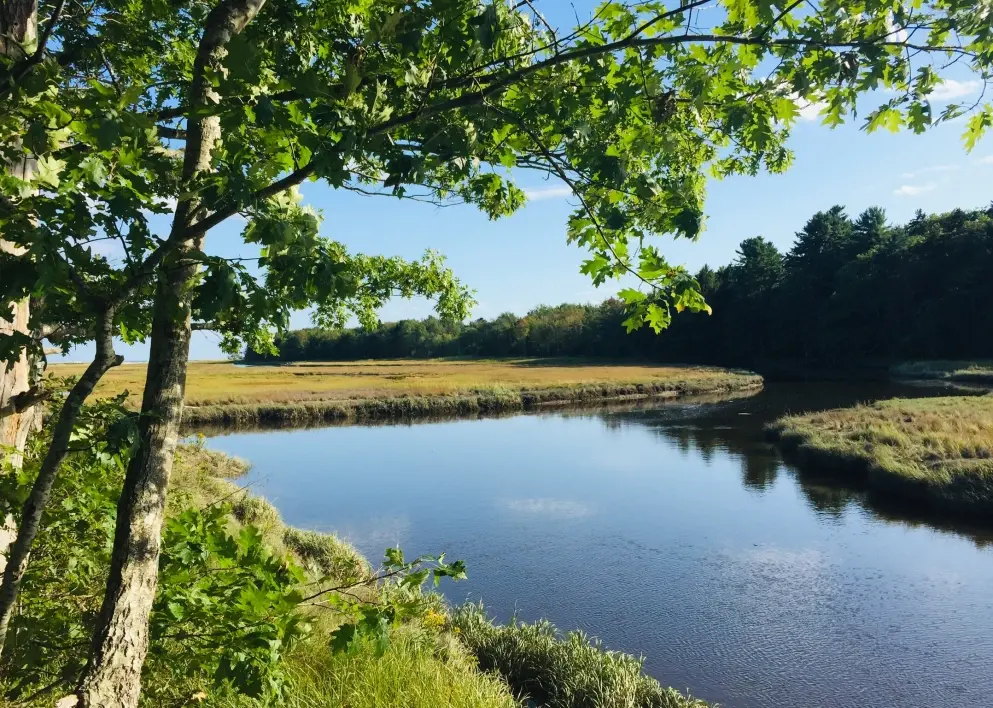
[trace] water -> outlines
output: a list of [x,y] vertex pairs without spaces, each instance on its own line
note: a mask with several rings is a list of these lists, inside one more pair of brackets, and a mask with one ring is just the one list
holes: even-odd
[[719,403],[687,403],[423,424],[242,433],[212,438],[210,446],[246,458],[255,465],[246,482],[277,505],[290,525],[341,533],[373,560],[389,545],[398,544],[409,554],[445,552],[468,563],[470,580],[445,588],[451,600],[482,599],[497,619],[547,617],[564,629],[582,629],[603,639],[607,647],[646,656],[645,669],[665,683],[731,707],[780,706],[985,706],[993,704],[993,536],[984,531],[872,504],[861,492],[809,477],[785,464],[762,439],[761,424],[785,411],[812,409],[895,395],[930,395],[931,390],[835,385],[773,385],[754,397]]

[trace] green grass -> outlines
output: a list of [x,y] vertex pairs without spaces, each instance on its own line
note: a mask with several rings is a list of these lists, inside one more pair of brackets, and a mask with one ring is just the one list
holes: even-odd
[[993,383],[993,361],[969,361],[934,360],[909,362],[894,366],[891,370],[891,375],[896,378],[905,379],[922,379],[952,381],[964,383]]
[[[290,657],[291,688],[285,700],[278,704],[283,708],[442,708],[516,708],[519,704],[513,699],[507,686],[499,677],[478,671],[475,661],[465,649],[449,635],[414,625],[407,625],[393,631],[389,648],[379,657],[371,646],[364,644],[351,654],[334,654],[318,641],[308,641]],[[218,708],[262,708],[263,704],[245,699],[216,702]]]
[[916,501],[941,511],[970,514],[993,519],[993,395],[881,401],[875,404],[782,418],[768,428],[770,434],[803,462],[841,474],[856,474],[874,493]]
[[285,524],[276,508],[265,499],[251,494],[237,484],[237,478],[249,470],[249,464],[244,461],[204,447],[201,442],[179,446],[170,484],[169,511],[175,513],[190,506],[201,507],[221,501],[231,504],[233,514],[232,525],[250,524],[260,529],[267,544],[276,552],[292,554],[300,564],[314,575],[330,575],[342,582],[367,576],[372,572],[369,563],[352,545],[334,535],[297,529]]
[[[597,360],[565,359],[509,359],[505,360],[437,360],[312,363],[272,366],[236,366],[229,363],[194,363],[190,365],[184,423],[190,426],[207,425],[292,424],[354,420],[383,420],[438,416],[452,416],[532,409],[540,406],[612,399],[630,399],[733,392],[762,386],[762,378],[754,374],[710,367],[645,364],[606,364]],[[97,395],[113,395],[125,390],[132,392],[131,403],[137,405],[144,380],[145,365],[131,364],[112,369],[98,388]],[[49,370],[56,376],[79,375],[82,365],[53,365]]]
[[658,681],[644,674],[641,660],[627,654],[607,651],[596,641],[592,641],[580,632],[572,632],[562,637],[551,623],[542,620],[534,624],[513,623],[501,626],[489,622],[479,605],[464,605],[453,613],[451,624],[461,640],[477,656],[481,668],[503,675],[516,695],[533,699],[546,708],[705,708],[707,704],[660,685]]

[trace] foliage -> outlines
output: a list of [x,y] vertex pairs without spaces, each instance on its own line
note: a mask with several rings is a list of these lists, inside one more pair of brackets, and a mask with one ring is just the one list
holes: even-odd
[[541,621],[532,625],[515,622],[504,626],[493,625],[486,617],[481,606],[469,604],[460,607],[452,614],[451,625],[459,637],[477,657],[483,670],[494,670],[503,675],[517,695],[530,698],[546,708],[706,708],[704,702],[689,698],[670,688],[664,688],[654,679],[642,673],[642,662],[631,655],[605,650],[598,641],[592,641],[579,631],[562,637],[548,621]]
[[[993,323],[988,286],[993,278],[993,210],[955,211],[930,217],[919,213],[908,225],[889,226],[881,209],[871,207],[852,221],[840,206],[814,215],[797,235],[795,244],[784,256],[762,236],[743,240],[735,262],[715,270],[705,266],[696,276],[715,312],[711,317],[679,318],[665,338],[619,334],[625,311],[621,303],[611,299],[599,305],[565,305],[536,308],[521,318],[507,313],[493,319],[452,325],[432,318],[336,332],[308,329],[289,332],[276,341],[282,361],[449,356],[574,356],[625,357],[755,367],[782,359],[830,368],[910,359],[981,358],[993,350]],[[270,360],[248,353],[249,361]]]
[[[0,180],[0,232],[24,254],[3,253],[2,302],[45,293],[33,306],[32,325],[66,345],[90,338],[97,313],[109,310],[125,340],[141,339],[149,331],[153,273],[173,250],[239,213],[248,217],[242,239],[260,250],[258,268],[194,248],[184,254],[200,266],[194,301],[197,322],[222,333],[231,348],[237,340],[263,351],[294,309],[316,303],[319,323],[340,325],[347,311],[367,321],[391,293],[435,295],[444,316],[462,316],[470,295],[433,254],[418,262],[347,254],[341,245],[318,234],[320,215],[301,203],[294,187],[309,179],[322,179],[334,188],[385,197],[469,201],[494,218],[517,210],[525,199],[513,179],[525,169],[562,179],[574,191],[578,206],[568,223],[568,238],[590,252],[583,269],[597,284],[629,274],[650,287],[622,290],[628,328],[668,326],[674,310],[706,310],[696,280],[645,240],[658,233],[695,239],[702,231],[705,178],[786,168],[792,159],[784,143],[803,106],[823,105],[823,122],[833,126],[861,113],[866,129],[922,129],[965,116],[965,145],[971,148],[993,121],[992,104],[952,105],[938,113],[929,101],[950,62],[985,77],[991,65],[990,15],[960,1],[822,3],[812,10],[803,3],[697,0],[669,8],[658,2],[604,2],[589,23],[555,32],[528,3],[447,0],[428,4],[271,0],[229,45],[205,78],[214,98],[209,107],[191,113],[195,58],[213,3],[198,0],[178,15],[169,4],[106,1],[88,7],[64,2],[42,7],[43,45],[2,59],[3,104],[0,108],[0,157],[10,164],[31,156],[39,167],[29,180],[7,172]],[[206,112],[218,120],[219,136],[206,171],[184,179],[182,146],[196,133],[189,122]],[[4,357],[39,342],[23,336],[3,341]],[[156,233],[178,202],[181,217],[167,235]],[[100,253],[108,243],[121,246],[114,259]]]
[[[28,695],[34,690],[58,680],[73,681],[85,661],[93,617],[99,606],[93,590],[100,587],[109,559],[108,539],[112,537],[115,520],[116,504],[130,441],[130,420],[120,411],[121,396],[86,409],[79,419],[70,454],[43,519],[42,530],[23,581],[23,588],[0,666],[6,679],[2,686],[8,697]],[[42,459],[47,439],[41,435],[33,437],[22,470],[5,470],[0,477],[0,516],[19,520],[23,504]]]
[[368,586],[371,581],[363,579],[330,589],[323,589],[305,599],[310,600],[321,598],[321,606],[333,609],[345,618],[331,635],[330,646],[333,651],[354,652],[362,640],[373,640],[378,655],[384,653],[388,647],[391,626],[405,619],[423,613],[424,597],[421,591],[423,585],[430,577],[436,587],[444,577],[458,580],[466,578],[465,564],[461,561],[446,563],[443,556],[421,556],[410,561],[405,561],[401,548],[388,548],[381,572],[373,579],[380,582],[380,602],[371,603],[347,591],[359,586]]
[[[197,675],[212,676],[215,685],[253,696],[279,696],[284,688],[283,656],[308,628],[295,611],[302,596],[298,590],[306,577],[302,569],[286,558],[274,554],[264,545],[261,531],[250,525],[244,526],[236,536],[227,530],[228,505],[217,504],[203,509],[188,509],[168,520],[164,530],[158,589],[150,623],[152,641],[148,669],[162,675],[162,685],[167,687]],[[148,699],[156,699],[154,686],[145,689]]]
[[770,427],[770,432],[793,452],[836,474],[853,473],[864,478],[871,490],[884,496],[895,496],[917,501],[942,511],[988,518],[993,504],[993,396],[927,398],[907,400],[895,399],[869,405],[782,418]]
[[[318,602],[334,609],[342,638],[334,641],[344,649],[368,640],[386,644],[393,623],[421,613],[425,601],[419,587],[429,577],[464,577],[464,565],[427,557],[405,562],[399,549],[391,549],[381,575],[372,575],[359,556],[334,540],[287,529],[284,543],[271,544],[264,530],[246,521],[246,500],[232,498],[224,480],[215,488],[203,484],[204,476],[245,469],[205,450],[201,445],[184,447],[176,481],[181,491],[163,530],[158,589],[150,623],[150,646],[145,696],[153,705],[185,698],[195,686],[209,689],[213,695],[281,696],[287,688],[287,656],[308,633],[312,619],[302,605]],[[83,667],[109,561],[118,496],[133,437],[133,424],[119,397],[85,408],[62,474],[58,478],[35,545],[2,664],[1,687],[9,699],[23,700],[42,688],[72,687]],[[35,438],[24,469],[0,475],[0,497],[3,513],[17,513],[46,440]],[[300,562],[323,573],[316,579],[306,573]]]

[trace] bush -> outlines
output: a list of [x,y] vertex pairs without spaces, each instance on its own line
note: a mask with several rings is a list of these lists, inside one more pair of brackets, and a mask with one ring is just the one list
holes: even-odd
[[580,632],[572,632],[562,637],[551,623],[543,620],[531,625],[514,622],[505,626],[496,626],[486,618],[481,605],[470,605],[459,607],[451,617],[451,626],[468,648],[477,656],[481,670],[500,672],[518,696],[531,698],[546,708],[704,708],[706,703],[685,696],[674,689],[662,687],[657,680],[642,673],[642,661],[630,655],[605,650],[598,640],[591,640]]

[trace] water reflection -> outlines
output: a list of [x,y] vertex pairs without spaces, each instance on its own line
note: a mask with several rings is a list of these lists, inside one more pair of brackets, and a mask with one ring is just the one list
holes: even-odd
[[993,544],[993,528],[952,515],[875,496],[849,478],[826,475],[819,471],[807,469],[782,456],[775,446],[765,441],[763,426],[784,414],[809,412],[897,397],[913,398],[946,395],[986,394],[983,388],[968,389],[938,382],[907,382],[902,384],[770,384],[754,395],[713,402],[674,402],[663,408],[640,407],[623,410],[606,410],[596,413],[607,430],[621,430],[626,426],[643,426],[661,438],[675,444],[682,453],[695,452],[708,462],[718,454],[726,454],[740,462],[743,486],[756,492],[764,492],[774,486],[781,471],[788,471],[795,480],[812,510],[823,517],[841,518],[849,506],[856,506],[880,519],[914,528],[924,526],[966,537],[982,548]]

